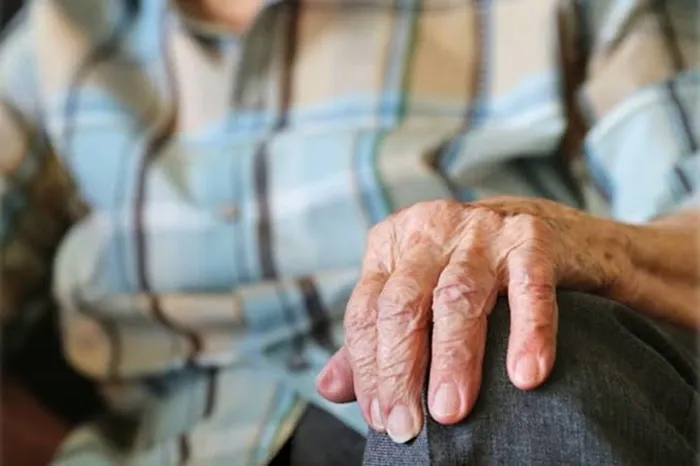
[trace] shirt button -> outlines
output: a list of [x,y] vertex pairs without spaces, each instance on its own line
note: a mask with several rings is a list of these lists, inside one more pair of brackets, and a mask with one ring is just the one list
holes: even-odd
[[239,213],[239,209],[236,205],[232,203],[227,203],[229,204],[224,204],[219,207],[219,212],[222,217],[227,221],[233,221],[237,219]]

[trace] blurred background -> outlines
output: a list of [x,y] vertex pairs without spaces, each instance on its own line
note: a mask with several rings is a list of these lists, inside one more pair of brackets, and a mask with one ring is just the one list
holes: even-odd
[[[89,417],[99,409],[100,403],[90,388],[90,383],[70,370],[62,357],[56,330],[56,322],[44,312],[44,321],[38,323],[29,337],[32,343],[10,358],[3,354],[2,367],[0,413],[0,464],[7,466],[40,466],[48,463],[61,441],[73,425]],[[23,4],[23,0],[0,0],[0,36]],[[52,390],[57,384],[66,384],[67,390]],[[7,334],[2,337],[8,339]]]

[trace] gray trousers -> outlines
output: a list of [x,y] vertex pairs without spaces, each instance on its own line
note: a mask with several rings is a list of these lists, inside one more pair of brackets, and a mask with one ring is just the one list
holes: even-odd
[[[654,465],[673,466],[698,464],[698,390],[695,339],[655,324],[621,305],[598,297],[579,293],[559,292],[560,317],[556,364],[550,378],[542,387],[530,392],[518,391],[508,380],[505,365],[507,339],[509,331],[509,312],[506,300],[500,300],[490,317],[482,387],[476,406],[466,420],[456,426],[442,426],[429,420],[417,439],[406,445],[395,445],[386,435],[369,432],[364,453],[364,464],[369,466],[420,465],[452,466],[461,465]],[[309,466],[360,465],[362,445],[352,431],[343,432],[339,423],[322,414],[310,412],[291,441],[293,464]]]

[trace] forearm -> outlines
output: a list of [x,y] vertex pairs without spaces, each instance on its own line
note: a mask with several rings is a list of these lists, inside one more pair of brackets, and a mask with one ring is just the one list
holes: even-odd
[[625,225],[621,227],[628,239],[626,253],[629,267],[622,268],[623,274],[619,279],[618,294],[615,298],[646,314],[688,327],[700,329],[700,210],[692,210],[664,217],[642,226],[631,226]]

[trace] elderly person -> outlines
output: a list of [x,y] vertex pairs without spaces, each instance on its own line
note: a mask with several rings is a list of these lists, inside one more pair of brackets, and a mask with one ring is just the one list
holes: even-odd
[[30,3],[3,40],[0,54],[3,325],[19,328],[48,296],[55,298],[65,355],[76,370],[98,382],[110,410],[69,437],[54,462],[66,465],[149,464],[360,464],[363,453],[367,464],[692,464],[697,451],[696,368],[677,328],[662,329],[657,319],[693,330],[700,324],[698,223],[699,139],[698,8],[692,1],[659,1],[257,0],[37,0]]

